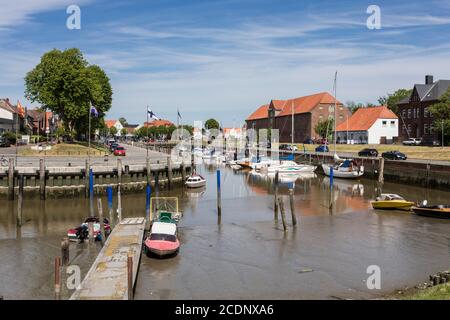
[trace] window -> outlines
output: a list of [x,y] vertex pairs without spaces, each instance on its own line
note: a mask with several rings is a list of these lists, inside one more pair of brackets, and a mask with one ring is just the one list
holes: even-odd
[[429,127],[429,132],[430,134],[434,134],[434,128],[433,124],[430,124]]
[[395,121],[391,121],[391,123],[390,121],[391,127],[395,127]]
[[424,124],[424,134],[428,134],[428,124]]
[[403,110],[402,113],[402,117],[405,118],[406,116],[406,110]]
[[411,109],[408,109],[408,119],[411,118]]
[[416,116],[416,110],[414,107],[413,112],[413,117],[415,120]]
[[428,108],[424,108],[424,117],[427,118],[428,116],[428,112],[429,114]]
[[386,127],[387,123],[387,121],[382,121],[382,126],[385,127]]
[[408,124],[407,130],[408,134],[411,133],[411,124]]
[[420,118],[420,108],[417,108],[416,115],[417,113],[417,118]]

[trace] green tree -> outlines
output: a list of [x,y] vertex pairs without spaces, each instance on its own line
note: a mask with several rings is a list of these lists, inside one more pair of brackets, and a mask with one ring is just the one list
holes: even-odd
[[124,126],[128,126],[128,122],[127,121],[124,117],[120,117],[118,120],[122,125],[122,126],[126,127]]
[[208,129],[219,129],[220,127],[219,122],[217,120],[210,118],[212,119],[208,119],[205,123],[205,128]]
[[109,130],[110,135],[114,136],[117,135],[118,131],[116,127],[112,126]]
[[126,128],[122,128],[120,132],[121,136],[125,136],[129,133],[128,132]]
[[444,131],[444,140],[446,145],[450,138],[450,86],[447,91],[442,95],[438,102],[434,104],[429,107],[429,111],[431,112],[435,119],[433,125],[435,131],[439,133],[440,137]]
[[334,129],[334,119],[332,118],[330,118],[326,120],[319,121],[315,127],[315,131],[320,137],[324,138],[328,138],[333,131]]
[[412,90],[403,89],[399,89],[392,94],[388,94],[387,96],[383,96],[378,99],[378,103],[381,105],[385,105],[396,114],[398,115],[398,108],[397,104],[403,99],[410,96],[412,92]]
[[99,114],[98,118],[92,116],[91,126],[92,132],[99,127],[104,114],[110,109],[112,102],[112,89],[110,85],[109,79],[101,68],[95,65],[90,65],[84,58],[80,50],[75,48],[62,51],[55,49],[44,54],[41,58],[40,62],[34,69],[27,73],[25,80],[25,94],[26,98],[33,102],[37,102],[41,104],[43,108],[51,111],[59,116],[68,132],[72,132],[76,131],[79,135],[87,132],[88,125],[88,118],[91,104],[96,108]]
[[363,108],[365,107],[363,103],[356,103],[353,101],[348,101],[347,103],[346,101],[346,106],[352,113],[352,114],[356,112],[358,109]]

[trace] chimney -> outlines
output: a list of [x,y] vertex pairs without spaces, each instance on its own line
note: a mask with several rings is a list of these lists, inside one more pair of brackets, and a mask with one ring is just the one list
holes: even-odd
[[429,85],[432,84],[433,84],[433,76],[431,75],[426,75],[425,78],[425,84]]

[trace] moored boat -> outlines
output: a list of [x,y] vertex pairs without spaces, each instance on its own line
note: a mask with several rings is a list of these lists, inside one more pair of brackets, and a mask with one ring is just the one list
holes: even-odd
[[274,173],[278,171],[280,173],[305,173],[310,172],[310,173],[315,171],[317,167],[313,165],[305,164],[297,164],[296,162],[288,160],[284,160],[286,161],[280,161],[279,164],[271,165],[266,167],[268,173]]
[[409,201],[405,200],[404,198],[396,194],[381,194],[380,196],[376,198],[376,200],[371,202],[372,206],[375,209],[392,210],[401,210],[410,211],[412,206],[416,203]]
[[427,206],[425,203],[424,205],[412,207],[413,212],[418,215],[423,216],[436,218],[445,219],[450,219],[450,205],[441,205]]
[[[88,217],[79,227],[72,228],[67,231],[67,236],[70,241],[86,240],[89,239],[89,235],[88,230],[89,223],[93,223],[93,234],[95,239],[99,239],[101,231],[100,221],[98,217]],[[108,219],[104,218],[103,220],[104,224],[105,234],[108,235],[110,234],[111,230]]]
[[346,159],[341,163],[335,166],[327,164],[322,164],[322,168],[326,176],[331,176],[331,168],[333,168],[333,177],[340,178],[355,179],[361,177],[364,173],[364,167],[357,164],[354,160]]
[[149,235],[144,242],[146,253],[151,253],[161,257],[174,254],[178,252],[180,245],[180,243],[177,237],[177,227],[175,223],[165,222],[154,222],[152,225],[151,230]]
[[206,184],[206,179],[200,175],[198,174],[193,174],[187,178],[185,183],[186,187],[191,188],[197,188],[204,187]]

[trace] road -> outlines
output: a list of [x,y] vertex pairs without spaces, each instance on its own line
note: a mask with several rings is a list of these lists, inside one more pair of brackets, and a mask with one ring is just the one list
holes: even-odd
[[[52,167],[65,166],[85,166],[87,156],[44,156],[40,157],[36,156],[17,156],[17,166],[24,167],[38,167],[40,158],[44,158],[46,166]],[[145,164],[147,154],[146,149],[129,145],[122,144],[126,149],[127,155],[119,158],[121,158],[124,165],[133,164]],[[112,155],[105,157],[91,157],[91,165],[115,165],[117,156]],[[4,157],[8,159],[16,159],[16,146],[12,146],[8,148],[0,148],[0,158]],[[155,151],[149,150],[149,157],[151,162],[154,163],[166,161],[167,157],[167,154]],[[25,146],[21,146],[17,148],[28,148]]]

